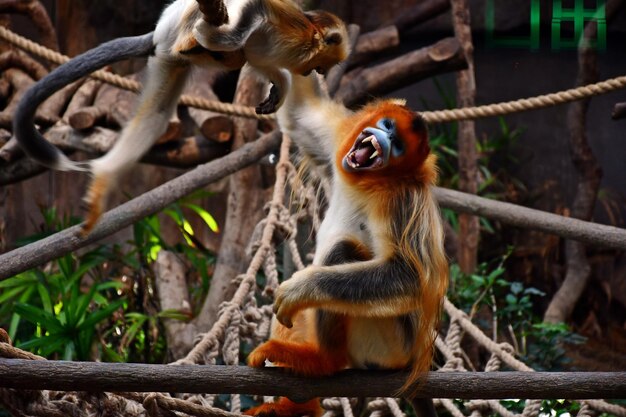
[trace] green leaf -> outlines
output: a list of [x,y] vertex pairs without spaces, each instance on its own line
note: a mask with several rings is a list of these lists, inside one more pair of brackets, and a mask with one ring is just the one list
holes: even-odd
[[517,303],[517,298],[512,294],[507,294],[505,298],[506,302],[510,305],[516,305]]
[[43,309],[47,312],[51,314],[53,314],[52,302],[47,288],[43,285],[43,284],[39,283],[37,284],[37,288],[43,307]]
[[4,288],[17,287],[26,287],[34,283],[39,282],[35,274],[31,272],[32,273],[25,273],[0,281],[0,289]]
[[184,206],[192,210],[198,214],[211,230],[216,233],[219,233],[219,227],[217,222],[213,216],[207,211],[197,205],[188,203],[184,205]]
[[13,288],[9,290],[5,291],[4,290],[0,296],[0,304],[1,304],[16,297],[25,290],[23,287],[16,287],[18,288]]
[[32,323],[41,325],[51,331],[56,332],[64,332],[64,327],[54,315],[36,307],[22,303],[16,303],[15,308],[15,312],[21,315],[25,319]]
[[106,307],[91,314],[83,321],[79,327],[79,330],[86,329],[93,327],[98,323],[103,320],[110,316],[113,312],[123,305],[124,300],[117,300]]

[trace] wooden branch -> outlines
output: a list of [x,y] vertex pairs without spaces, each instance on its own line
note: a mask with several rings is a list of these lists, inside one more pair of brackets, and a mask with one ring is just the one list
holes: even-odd
[[192,168],[200,164],[208,162],[219,158],[227,154],[230,149],[230,145],[211,142],[203,137],[188,137],[180,140],[169,142],[165,144],[153,147],[140,161],[143,162],[163,166],[178,168]]
[[[198,189],[223,178],[259,160],[279,145],[281,136],[277,131],[260,138],[252,143],[248,144],[218,160],[210,162],[180,176],[104,214],[100,222],[88,237],[81,237],[81,225],[69,228],[31,244],[0,255],[0,279],[6,278],[45,263],[97,241],[116,232],[146,216],[156,213],[182,197]],[[4,170],[0,170],[0,182],[4,174]]]
[[82,84],[84,80],[79,80],[69,84],[56,92],[42,103],[37,110],[37,119],[39,124],[43,126],[50,126],[59,121],[66,106],[72,97]]
[[336,93],[340,85],[341,80],[345,73],[348,67],[352,62],[355,52],[357,43],[359,39],[360,27],[354,24],[350,24],[348,27],[348,31],[350,50],[350,54],[346,60],[338,65],[334,66],[328,73],[326,79],[326,83],[329,96],[333,97]]
[[621,119],[626,118],[626,102],[622,103],[619,103],[615,104],[612,114],[612,119],[617,120]]
[[12,126],[13,116],[19,102],[24,94],[34,83],[33,79],[24,72],[15,68],[10,68],[4,72],[3,76],[8,80],[12,87],[13,93],[9,102],[9,103],[1,113],[0,111],[0,127],[10,130],[12,130]]
[[351,57],[348,66],[352,68],[358,66],[367,64],[377,56],[383,52],[396,48],[400,43],[400,36],[397,27],[393,25],[389,25],[374,31],[365,33],[359,36],[357,43],[354,48],[354,52]]
[[97,93],[102,85],[100,81],[93,79],[87,79],[78,89],[73,96],[68,104],[63,117],[63,119],[67,124],[73,114],[82,109],[92,105],[95,99]]
[[23,156],[23,152],[16,138],[12,137],[0,148],[0,157],[4,162],[9,163],[13,162]]
[[461,213],[467,213],[492,219],[512,226],[540,231],[556,235],[564,238],[576,240],[591,245],[622,250],[626,250],[626,229],[579,220],[524,207],[509,203],[501,202],[457,191],[437,187],[433,190],[441,207],[448,208]]
[[[470,25],[470,13],[468,0],[450,0],[452,11],[452,21],[456,38],[461,44],[467,64],[467,69],[457,72],[456,76],[457,94],[457,106],[463,108],[475,106],[476,87],[475,80],[472,35]],[[457,138],[458,148],[459,190],[476,195],[478,188],[478,158],[475,125],[474,120],[458,121],[458,134]],[[459,217],[459,244],[457,258],[461,270],[466,274],[472,274],[477,266],[478,245],[480,237],[480,229],[479,218],[462,213]]]
[[[570,153],[573,164],[579,176],[576,191],[571,209],[572,217],[587,220],[592,218],[602,177],[602,170],[597,159],[594,154],[587,136],[587,113],[592,98],[573,102],[568,108],[567,121]],[[558,290],[554,295],[544,315],[544,321],[552,323],[564,322],[569,319],[589,280],[591,273],[591,266],[584,245],[579,242],[568,240],[565,244],[566,270],[565,279]],[[578,51],[578,73],[576,82],[577,86],[582,86],[597,82],[599,75],[598,63],[596,50],[587,46],[586,42],[597,37],[597,25],[593,23],[588,23],[585,28]],[[606,6],[607,20],[611,19],[624,2],[620,0],[609,0]]]
[[37,0],[4,0],[0,2],[0,13],[18,13],[26,15],[32,20],[40,35],[40,43],[45,46],[56,51],[59,51],[58,41],[55,29],[45,8],[41,2]]
[[450,4],[449,0],[429,0],[420,2],[408,10],[405,10],[398,14],[399,17],[395,20],[394,24],[401,33],[405,32],[417,25],[433,18],[445,12],[450,9]]
[[[232,118],[220,113],[189,107],[188,110],[190,116],[204,137],[214,142],[223,143],[231,141],[234,127]],[[190,81],[185,89],[185,94],[195,95],[210,100],[219,100],[212,87],[216,81],[218,74],[215,70],[209,70],[205,68],[194,68],[191,76]]]
[[[177,310],[192,317],[191,307],[186,278],[186,267],[175,253],[161,249],[154,264],[155,282],[160,303],[160,311]],[[165,330],[168,350],[172,359],[183,358],[193,346],[196,329],[194,325],[180,320],[170,319],[163,319]]]
[[[317,397],[394,397],[408,376],[405,371],[380,371],[346,370],[329,377],[316,378],[296,376],[279,368],[257,369],[243,366],[167,365],[56,361],[13,359],[0,359],[0,387],[33,390],[108,392],[175,392],[225,394],[229,393],[273,396],[280,395],[299,401]],[[423,398],[494,399],[516,398],[537,399],[588,399],[623,398],[626,387],[626,372],[430,372],[426,382],[418,382],[415,397]]]
[[10,68],[18,68],[27,73],[33,80],[38,80],[47,75],[48,71],[43,65],[29,56],[17,50],[9,50],[0,54],[0,71],[4,71]]
[[95,106],[87,106],[73,111],[72,113],[66,112],[69,114],[68,121],[73,128],[79,130],[87,130],[92,128],[100,121],[106,119],[108,112],[107,108]]
[[414,51],[374,67],[352,71],[345,76],[336,98],[349,106],[357,104],[364,101],[372,95],[382,95],[418,81],[441,73],[459,70],[467,66],[460,43],[455,38],[446,38],[431,46]]
[[22,158],[13,163],[4,165],[0,168],[0,186],[19,182],[45,172],[47,169],[30,158]]
[[205,20],[212,25],[216,26],[220,26],[228,23],[229,19],[228,13],[225,5],[223,0],[197,0],[199,8],[203,15],[204,20]]

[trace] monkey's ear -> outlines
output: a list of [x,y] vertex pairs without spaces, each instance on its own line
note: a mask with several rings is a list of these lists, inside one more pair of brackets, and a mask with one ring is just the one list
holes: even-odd
[[341,34],[337,32],[335,32],[324,38],[324,42],[328,45],[339,45],[342,43],[343,39]]

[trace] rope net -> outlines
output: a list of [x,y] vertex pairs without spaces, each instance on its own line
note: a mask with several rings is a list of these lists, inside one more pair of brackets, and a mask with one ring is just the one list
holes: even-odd
[[[265,299],[271,299],[279,284],[277,257],[279,246],[290,255],[296,269],[305,268],[305,260],[312,259],[312,254],[302,254],[297,243],[299,224],[306,220],[312,227],[311,235],[315,236],[323,216],[324,192],[329,187],[322,177],[313,173],[305,180],[299,175],[289,156],[290,140],[285,137],[282,144],[272,200],[267,204],[267,215],[257,226],[251,238],[248,249],[252,259],[246,272],[234,278],[239,286],[232,299],[222,304],[217,321],[207,333],[198,335],[194,349],[173,364],[195,364],[214,365],[219,361],[227,365],[239,365],[241,341],[255,347],[269,336],[272,313],[271,304],[259,305],[256,296],[258,291]],[[241,395],[219,396],[208,394],[183,394],[176,396],[160,393],[98,393],[39,391],[0,389],[0,403],[15,416],[29,416],[54,417],[61,416],[86,417],[96,415],[119,416],[173,416],[172,411],[184,415],[204,417],[240,415],[242,408]],[[511,344],[495,342],[478,328],[465,313],[446,300],[444,306],[449,324],[447,330],[436,339],[436,347],[443,361],[439,368],[439,372],[474,370],[475,365],[470,363],[468,357],[461,347],[462,338],[468,337],[488,351],[490,356],[484,368],[485,372],[496,372],[503,366],[516,371],[534,371],[516,357]],[[405,417],[401,400],[392,398],[374,398],[363,401],[353,398],[326,398],[321,401],[327,417],[364,415],[374,417],[386,415]],[[498,400],[474,400],[463,402],[437,398],[434,403],[455,417],[500,415],[506,417],[533,417],[541,414],[541,400],[526,400],[521,414],[512,413]],[[626,417],[626,408],[600,400],[580,401],[579,417],[590,417],[605,413],[611,416]],[[14,348],[6,341],[0,340],[0,357],[39,360],[44,358]],[[256,277],[261,271],[266,278],[264,288],[257,288]]]

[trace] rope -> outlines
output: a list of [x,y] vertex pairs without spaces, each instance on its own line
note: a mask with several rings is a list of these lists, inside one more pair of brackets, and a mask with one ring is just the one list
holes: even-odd
[[[553,93],[511,101],[473,107],[421,112],[421,116],[430,124],[473,119],[504,115],[562,104],[614,91],[626,87],[626,76],[622,76],[588,85]],[[253,107],[244,106],[208,100],[200,97],[188,95],[181,95],[180,104],[187,106],[238,117],[262,119],[274,119],[276,115],[257,115]],[[56,64],[62,64],[68,62],[70,58],[34,42],[0,26],[0,37],[18,47]],[[141,91],[141,83],[104,71],[100,69],[89,76],[123,89],[137,92]]]

